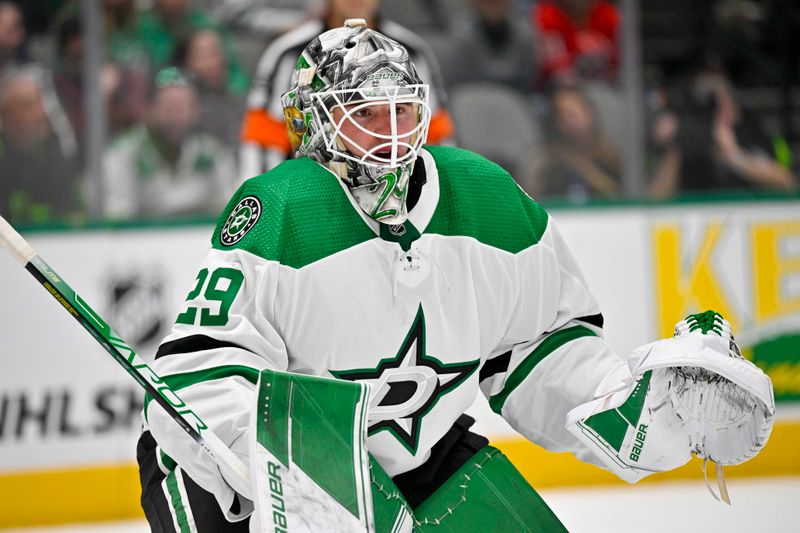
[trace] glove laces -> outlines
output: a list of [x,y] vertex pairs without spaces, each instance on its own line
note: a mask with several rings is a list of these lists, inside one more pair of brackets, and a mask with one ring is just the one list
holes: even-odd
[[[728,492],[724,475],[724,466],[706,457],[703,460],[702,469],[705,483],[707,488],[716,501],[722,501],[731,506],[731,503]],[[707,475],[707,467],[709,460],[715,465],[715,475],[719,492],[719,496],[713,489]]]

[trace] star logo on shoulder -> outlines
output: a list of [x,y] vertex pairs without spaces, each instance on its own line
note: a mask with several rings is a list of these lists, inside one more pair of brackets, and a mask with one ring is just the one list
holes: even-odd
[[479,360],[460,363],[445,364],[425,352],[425,321],[421,304],[403,343],[394,357],[381,360],[375,368],[366,369],[330,371],[335,377],[346,380],[368,382],[373,386],[369,409],[369,435],[385,429],[390,431],[412,454],[416,453],[422,418],[433,409],[440,399],[466,381],[479,366]]

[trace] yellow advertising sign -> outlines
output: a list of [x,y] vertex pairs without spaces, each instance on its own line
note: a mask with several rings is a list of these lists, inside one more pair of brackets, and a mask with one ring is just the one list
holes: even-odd
[[800,253],[790,256],[783,251],[784,243],[791,240],[800,241],[800,221],[753,224],[751,230],[753,253],[754,308],[756,320],[762,322],[773,318],[790,315],[800,315],[800,290],[793,295],[787,290],[787,282],[792,276],[800,280]]
[[[743,352],[772,376],[777,400],[800,400],[800,220],[754,221],[744,217],[723,222],[715,219],[698,217],[688,222],[656,224],[651,231],[653,258],[657,331],[662,338],[671,335],[674,324],[688,314],[708,309],[715,309],[730,321]],[[731,283],[732,277],[740,283]]]

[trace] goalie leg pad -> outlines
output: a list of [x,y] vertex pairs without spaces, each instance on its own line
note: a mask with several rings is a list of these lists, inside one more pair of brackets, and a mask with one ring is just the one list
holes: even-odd
[[257,407],[253,412],[250,462],[256,489],[255,510],[251,523],[251,531],[342,532],[410,532],[413,524],[411,513],[404,499],[392,496],[396,490],[388,477],[370,457],[366,449],[367,412],[369,385],[341,380],[264,370],[259,378]]
[[370,455],[370,470],[375,532],[389,532],[412,531],[414,520],[410,506],[391,478],[374,458]]
[[416,508],[414,513],[417,524],[414,532],[431,533],[482,531],[567,532],[567,530],[551,510],[520,473],[500,451],[491,446],[486,446],[477,453],[454,474],[431,496]]

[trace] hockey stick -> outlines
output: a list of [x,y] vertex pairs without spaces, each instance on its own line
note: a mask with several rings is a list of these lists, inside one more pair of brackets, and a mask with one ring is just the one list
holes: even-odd
[[64,280],[43,261],[30,245],[4,218],[0,215],[0,243],[6,247],[26,269],[95,339],[189,435],[217,464],[224,473],[248,487],[251,483],[250,471],[244,464],[208,427],[187,405],[107,324]]

